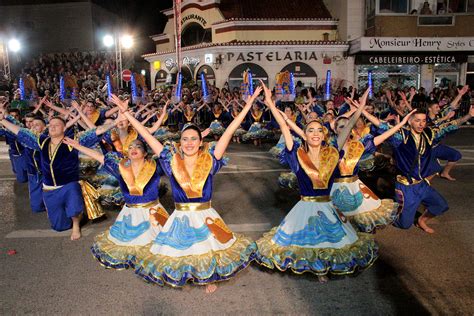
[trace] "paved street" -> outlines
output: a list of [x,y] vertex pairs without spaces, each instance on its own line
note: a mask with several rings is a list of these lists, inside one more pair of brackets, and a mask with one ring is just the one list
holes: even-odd
[[[93,258],[89,249],[95,236],[113,223],[117,211],[109,211],[107,219],[97,223],[88,223],[83,229],[84,237],[78,242],[69,241],[69,233],[56,233],[51,231],[45,214],[32,214],[29,208],[27,185],[14,183],[3,141],[0,151],[0,285],[0,314],[147,314],[308,314],[395,315],[403,313],[418,314],[474,314],[474,274],[472,266],[474,259],[474,214],[472,206],[474,202],[474,128],[464,128],[446,142],[463,152],[463,159],[452,173],[458,181],[450,182],[436,178],[433,185],[443,194],[450,204],[450,211],[431,223],[437,233],[429,235],[414,227],[406,231],[390,227],[377,233],[376,238],[380,245],[380,257],[370,269],[356,276],[333,279],[327,284],[319,284],[314,276],[308,275],[301,276],[265,270],[254,264],[230,281],[221,284],[214,294],[205,294],[203,287],[193,286],[177,289],[146,284],[130,271],[105,270]],[[259,148],[248,145],[232,145],[228,153],[230,164],[216,177],[213,205],[233,230],[257,238],[265,231],[278,224],[299,198],[298,193],[278,187],[277,179],[282,167],[268,153],[269,145]],[[168,191],[161,201],[168,210],[173,210],[171,197]],[[7,250],[17,250],[16,255],[8,255]]]

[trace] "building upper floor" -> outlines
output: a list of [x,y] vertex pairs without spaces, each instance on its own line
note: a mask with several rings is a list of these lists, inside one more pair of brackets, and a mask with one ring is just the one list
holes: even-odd
[[[338,20],[333,18],[322,0],[295,0],[291,1],[285,0],[241,0],[237,1],[231,0],[183,0],[181,6],[181,11],[178,16],[181,23],[181,47],[192,46],[207,43],[220,43],[266,41],[321,41],[328,42],[340,40],[338,33]],[[163,33],[151,36],[156,45],[156,52],[161,52],[174,50],[176,32],[175,21],[175,10],[171,8],[163,11],[168,20]]]
[[471,28],[474,23],[474,0],[365,0],[365,36],[384,37],[445,37],[468,36],[474,35],[473,29]]

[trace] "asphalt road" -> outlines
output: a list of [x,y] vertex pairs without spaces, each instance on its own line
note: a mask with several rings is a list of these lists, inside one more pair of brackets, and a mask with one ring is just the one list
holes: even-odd
[[[372,267],[356,276],[333,278],[326,284],[321,284],[311,275],[296,275],[265,270],[254,264],[228,282],[220,283],[217,292],[206,295],[203,287],[193,286],[177,289],[146,284],[131,271],[106,270],[93,259],[89,249],[95,236],[113,223],[118,211],[108,211],[108,218],[98,223],[87,223],[83,229],[84,237],[78,242],[71,242],[67,234],[50,232],[46,214],[32,214],[29,208],[27,185],[14,183],[9,164],[0,150],[0,314],[192,314],[344,314],[361,315],[434,314],[474,314],[474,274],[472,266],[474,259],[473,209],[474,181],[474,129],[465,128],[446,141],[463,152],[463,159],[453,172],[457,182],[436,179],[433,184],[448,200],[451,209],[446,214],[433,220],[434,235],[429,235],[414,227],[409,230],[401,230],[391,227],[377,233],[376,238],[380,246],[380,257]],[[277,225],[298,199],[298,193],[278,188],[277,180],[281,167],[267,152],[270,145],[259,148],[248,145],[232,145],[229,150],[230,164],[216,177],[213,205],[231,228],[256,238],[271,227]],[[161,201],[170,210],[172,202],[169,191]],[[13,256],[6,253],[13,249],[17,251]]]

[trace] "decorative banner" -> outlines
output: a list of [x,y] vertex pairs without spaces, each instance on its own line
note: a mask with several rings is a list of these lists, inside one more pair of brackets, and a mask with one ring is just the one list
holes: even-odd
[[201,83],[202,87],[203,95],[204,102],[209,103],[211,100],[211,98],[208,92],[206,80],[204,71],[203,73],[202,71],[200,75],[201,79]]
[[248,76],[249,92],[249,96],[252,96],[254,92],[253,85],[252,75],[250,69],[247,74]]
[[325,99],[326,101],[331,99],[331,71],[329,70],[328,69],[326,77],[325,94]]
[[65,98],[65,85],[64,78],[62,75],[60,78],[60,99],[62,102]]
[[110,75],[108,75],[106,76],[107,84],[107,100],[110,100],[113,92],[113,89],[110,77]]
[[181,72],[179,72],[177,78],[177,84],[175,85],[175,89],[174,94],[172,97],[172,102],[175,104],[179,103],[181,100],[181,96],[182,80],[182,76]]
[[20,94],[20,98],[21,100],[25,100],[25,91],[24,82],[22,77],[21,76],[19,80]]
[[174,0],[174,12],[176,39],[176,54],[177,66],[179,72],[181,68],[181,34],[182,30],[181,11],[181,0]]
[[372,70],[369,70],[368,73],[368,81],[369,95],[369,99],[372,99],[373,97],[373,91],[372,74]]
[[133,104],[135,100],[138,96],[136,83],[135,74],[132,74],[131,79],[131,100]]

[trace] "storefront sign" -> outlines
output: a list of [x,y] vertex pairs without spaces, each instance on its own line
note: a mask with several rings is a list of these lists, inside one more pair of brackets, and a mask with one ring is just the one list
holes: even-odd
[[363,64],[428,64],[455,63],[462,63],[467,62],[467,55],[458,55],[450,54],[446,55],[440,54],[431,54],[429,55],[357,55],[356,58],[355,63],[360,65]]
[[[192,66],[194,67],[200,63],[200,59],[196,57],[184,57],[182,61],[182,64],[185,65]],[[165,60],[165,65],[169,72],[175,65],[176,67],[176,63],[174,59],[173,58],[169,58]]]
[[270,62],[279,61],[310,61],[312,60],[317,61],[318,59],[316,53],[317,52],[299,51],[277,52],[257,52],[235,53],[229,52],[226,57],[227,61],[245,62],[266,61]]
[[202,17],[198,15],[194,14],[191,14],[184,16],[181,21],[182,25],[186,24],[184,23],[190,20],[194,20],[198,22],[204,26],[205,27],[207,23],[207,21]]
[[[360,51],[397,51],[401,50],[406,51],[474,51],[474,37],[395,37],[362,37],[360,40]],[[359,44],[357,39],[353,45],[357,47]]]

